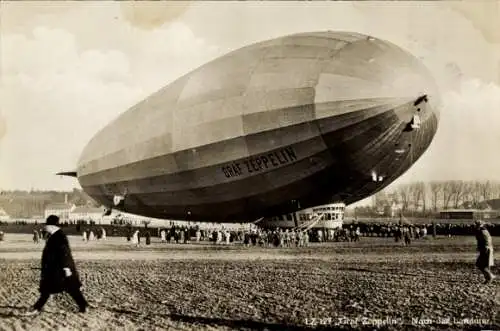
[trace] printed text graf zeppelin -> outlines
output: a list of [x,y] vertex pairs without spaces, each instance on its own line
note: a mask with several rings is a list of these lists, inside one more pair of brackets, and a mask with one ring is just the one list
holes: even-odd
[[225,177],[229,178],[257,172],[264,170],[273,168],[296,161],[297,157],[295,152],[292,147],[288,147],[257,156],[253,156],[241,161],[233,162],[228,165],[222,166],[221,169],[225,176]]

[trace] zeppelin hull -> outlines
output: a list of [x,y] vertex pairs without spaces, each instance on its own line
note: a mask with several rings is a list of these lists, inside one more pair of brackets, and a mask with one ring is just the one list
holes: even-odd
[[[122,208],[128,212],[159,218],[223,221],[246,220],[286,213],[336,200],[352,203],[375,193],[404,173],[427,149],[437,129],[438,117],[434,104],[432,79],[416,59],[390,43],[357,34],[341,33],[313,33],[284,37],[250,46],[226,55],[181,78],[125,113],[98,134],[84,150],[77,170],[79,181],[86,192],[105,205],[112,206],[114,195],[126,196]],[[416,114],[419,121],[419,128],[408,130]],[[428,95],[430,100],[414,104],[421,95]]]

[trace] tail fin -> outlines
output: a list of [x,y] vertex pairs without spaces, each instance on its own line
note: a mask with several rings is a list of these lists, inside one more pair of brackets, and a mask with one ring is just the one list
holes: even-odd
[[68,171],[66,172],[60,172],[56,173],[56,175],[65,176],[73,177],[77,177],[77,172],[75,171]]

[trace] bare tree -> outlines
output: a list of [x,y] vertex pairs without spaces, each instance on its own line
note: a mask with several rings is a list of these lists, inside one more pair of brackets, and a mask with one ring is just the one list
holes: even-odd
[[470,183],[470,189],[469,196],[471,203],[474,208],[478,208],[481,201],[481,186],[482,182],[476,181]]
[[411,204],[415,210],[419,210],[421,206],[424,211],[425,211],[425,186],[424,182],[417,182],[410,185]]
[[436,212],[437,210],[437,206],[438,202],[439,194],[443,189],[444,185],[440,182],[434,181],[435,182],[431,182],[429,186],[430,186],[431,198],[433,211]]
[[483,200],[487,200],[491,199],[492,191],[492,185],[489,180],[485,182],[479,183],[479,186],[478,191],[480,191],[480,195],[482,196]]
[[411,185],[407,184],[400,186],[397,191],[402,205],[402,210],[403,212],[407,210],[408,209],[411,197]]
[[442,187],[443,199],[443,207],[444,209],[448,209],[450,203],[453,196],[453,186],[451,181],[441,182]]
[[422,210],[422,211],[425,215],[427,208],[427,187],[426,183],[422,182],[420,182],[419,185],[419,189],[421,192]]
[[382,208],[386,206],[388,202],[387,195],[387,194],[384,190],[377,192],[373,197],[373,204],[375,208]]
[[388,203],[392,206],[393,204],[397,204],[399,203],[398,192],[396,191],[395,191],[388,193],[387,196]]
[[469,203],[470,203],[472,208],[477,208],[479,204],[479,201],[475,199],[475,192],[477,187],[477,182],[471,181],[466,181],[468,182],[463,182],[463,193],[461,201],[462,201],[462,204]]
[[451,184],[451,190],[454,204],[454,208],[458,208],[461,201],[463,201],[463,197],[466,191],[465,190],[465,185],[464,181],[460,181],[456,180],[458,181],[452,181]]
[[492,183],[491,187],[492,186],[490,198],[494,198],[496,199],[500,198],[500,182],[494,182],[496,183]]
[[500,182],[490,182],[489,198],[492,199],[500,198]]

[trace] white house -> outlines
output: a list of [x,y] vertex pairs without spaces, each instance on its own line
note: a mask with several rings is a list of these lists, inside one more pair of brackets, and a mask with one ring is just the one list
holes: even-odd
[[10,216],[1,208],[0,209],[0,221],[3,222],[8,222],[10,220]]
[[403,209],[403,205],[404,204],[400,203],[393,202],[391,206],[390,207],[390,217],[394,218],[399,216]]
[[76,206],[69,214],[69,221],[94,221],[99,224],[102,220],[104,211],[104,208],[100,207]]
[[46,218],[50,215],[54,215],[59,216],[60,220],[64,222],[69,220],[70,213],[77,207],[73,204],[63,203],[53,203],[46,206],[45,209],[44,217]]

